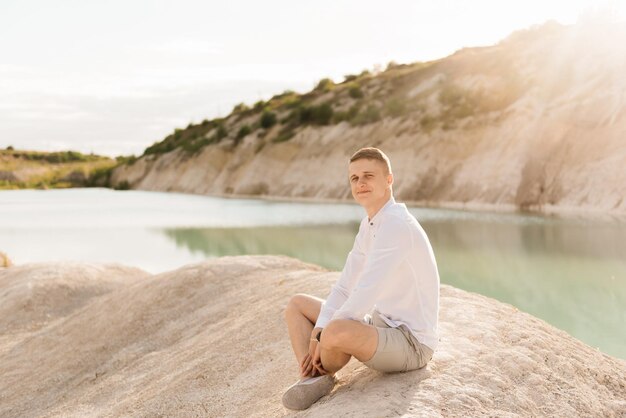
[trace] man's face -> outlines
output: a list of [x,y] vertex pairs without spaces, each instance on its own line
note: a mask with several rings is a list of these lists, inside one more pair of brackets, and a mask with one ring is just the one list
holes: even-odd
[[374,206],[378,204],[382,201],[386,201],[391,195],[391,186],[393,182],[393,178],[391,174],[386,174],[386,165],[378,160],[360,159],[349,164],[349,178],[352,194],[355,200],[364,207]]

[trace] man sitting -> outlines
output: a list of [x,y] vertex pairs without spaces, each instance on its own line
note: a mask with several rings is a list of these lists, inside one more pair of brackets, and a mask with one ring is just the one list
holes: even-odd
[[325,301],[310,295],[298,294],[290,299],[285,312],[285,316],[293,349],[300,367],[301,379],[289,388],[283,396],[283,406],[296,410],[306,409],[323,396],[331,392],[335,384],[334,374],[348,363],[353,356],[370,368],[384,372],[401,372],[424,367],[431,358],[438,342],[437,332],[439,299],[439,276],[432,248],[425,232],[404,204],[396,203],[392,194],[393,176],[389,159],[380,149],[363,147],[350,158],[348,173],[353,197],[367,211],[367,216],[363,219],[341,275]]

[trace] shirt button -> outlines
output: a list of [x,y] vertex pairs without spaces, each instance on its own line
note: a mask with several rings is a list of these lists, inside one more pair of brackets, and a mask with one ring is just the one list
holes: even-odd
[[371,223],[369,224],[372,226],[375,224]]

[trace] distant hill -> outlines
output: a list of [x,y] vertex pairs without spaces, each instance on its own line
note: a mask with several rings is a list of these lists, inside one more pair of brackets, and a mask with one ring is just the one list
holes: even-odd
[[287,91],[265,102],[236,106],[229,116],[180,128],[147,149],[139,159],[114,169],[110,184],[124,184],[136,189],[227,195],[349,199],[346,176],[347,158],[361,146],[378,146],[390,155],[396,180],[394,191],[400,200],[439,206],[550,210],[574,209],[625,212],[626,206],[626,53],[626,31],[621,24],[588,21],[570,27],[551,22],[515,33],[494,46],[463,49],[448,57],[429,62],[400,65],[392,64],[378,75],[367,72],[346,76],[342,83],[322,79],[314,90],[302,95]]
[[59,188],[74,187],[107,186],[112,169],[117,165],[128,160],[122,156],[116,159],[91,154],[87,155],[73,151],[47,152],[15,150],[11,147],[0,151],[0,189],[43,188]]

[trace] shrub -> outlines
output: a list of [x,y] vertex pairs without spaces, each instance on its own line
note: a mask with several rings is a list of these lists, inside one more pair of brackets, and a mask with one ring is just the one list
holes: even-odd
[[284,104],[287,108],[292,109],[300,105],[302,100],[299,96],[295,95],[288,97],[284,102]]
[[217,142],[224,138],[228,135],[227,131],[223,124],[219,124],[217,129],[216,136]]
[[266,129],[270,128],[276,124],[277,120],[276,114],[272,112],[265,110],[267,111],[264,111],[261,117],[260,123],[262,128]]
[[348,111],[347,115],[347,119],[350,120],[354,119],[358,114],[360,110],[361,104],[359,103],[354,103],[356,104],[352,105]]
[[128,190],[130,189],[130,185],[128,181],[124,180],[123,181],[117,184],[114,188],[117,190]]
[[290,140],[295,134],[295,133],[292,129],[288,129],[280,132],[278,136],[274,138],[272,142],[277,143],[284,142]]
[[158,154],[162,154],[167,153],[177,148],[174,142],[167,139],[161,142],[156,142],[145,150],[143,155]]
[[338,123],[348,120],[348,112],[346,111],[340,111],[338,112],[334,112],[333,119],[333,123],[337,124]]
[[299,95],[295,92],[291,90],[286,90],[282,93],[274,96],[267,102],[267,106],[263,110],[271,110],[283,107],[292,108],[299,103],[301,99]]
[[348,111],[335,112],[333,119],[333,123],[338,123],[344,121],[353,121],[358,114],[361,106],[362,105],[358,102],[353,104]]
[[185,142],[182,146],[183,150],[190,154],[194,154],[206,146],[210,144],[215,140],[215,137],[210,139],[208,138],[202,138],[198,140]]
[[356,80],[358,77],[358,75],[349,74],[344,76],[344,82],[350,82]]
[[39,161],[43,160],[53,164],[58,163],[79,162],[94,161],[100,159],[100,157],[93,155],[85,155],[79,152],[73,151],[67,151],[63,152],[41,153],[24,153],[21,155],[24,159],[31,160]]
[[130,165],[134,164],[137,160],[137,158],[135,155],[125,156],[121,155],[114,158],[118,164],[126,164]]
[[326,125],[333,120],[333,109],[330,103],[324,103],[317,106],[299,106],[288,116],[287,120],[291,122],[291,125],[308,124],[308,123],[320,125]]
[[381,118],[380,110],[375,104],[371,104],[367,106],[364,112],[357,114],[354,118],[352,122],[356,125],[362,125],[372,123],[380,120]]
[[332,106],[328,103],[324,103],[320,105],[313,107],[313,122],[320,125],[327,125],[332,119],[333,114],[333,110]]
[[271,98],[271,101],[278,100],[297,94],[292,90],[288,90],[290,89],[286,90],[283,93],[275,95]]
[[236,136],[235,143],[235,144],[239,144],[243,138],[252,132],[251,128],[246,124],[240,128]]
[[266,102],[262,100],[259,100],[254,104],[253,109],[255,111],[260,111],[264,109],[266,105]]
[[10,145],[6,147],[6,150],[11,151],[15,150],[13,149],[15,148],[11,145]]
[[238,103],[233,109],[232,113],[238,113],[247,111],[250,108],[244,103]]
[[302,124],[306,124],[311,122],[313,113],[312,106],[303,105],[296,108],[292,113],[292,119],[295,125]]
[[359,85],[354,85],[349,88],[349,94],[351,98],[355,99],[359,99],[364,97],[363,91],[361,89]]
[[332,90],[334,86],[334,82],[329,78],[325,78],[321,80],[320,80],[314,90],[324,92]]
[[110,183],[110,177],[112,173],[113,167],[104,167],[95,169],[90,172],[88,177],[85,182],[86,187],[109,187]]

